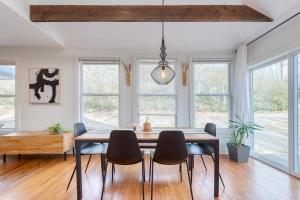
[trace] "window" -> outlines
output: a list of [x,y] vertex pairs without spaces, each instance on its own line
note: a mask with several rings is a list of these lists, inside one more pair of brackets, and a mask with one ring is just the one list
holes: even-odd
[[[152,80],[151,73],[154,68],[158,66],[158,60],[153,59],[149,60],[138,60],[138,86],[137,90],[138,106],[138,120],[141,127],[145,121],[147,116],[152,124],[152,127],[162,127],[166,128],[171,127],[176,127],[176,95],[175,88],[176,78],[170,83],[166,85],[160,85],[156,83]],[[174,61],[169,61],[172,68],[174,68]]]
[[255,131],[254,138],[254,154],[276,163],[287,168],[288,164],[288,94],[289,89],[288,84],[288,60],[286,59],[263,67],[262,68],[254,69],[252,73],[253,79],[252,78],[253,86],[253,110],[254,122],[264,127],[261,131]]
[[0,61],[0,114],[1,112],[0,119],[0,129],[14,129],[15,127],[15,67],[13,63],[5,62],[1,63]]
[[119,60],[95,60],[85,60],[81,61],[82,84],[81,91],[81,120],[85,123],[87,127],[91,128],[104,129],[108,129],[119,126]]
[[295,134],[296,137],[294,139],[297,141],[293,144],[296,144],[294,153],[295,151],[296,156],[294,156],[296,159],[295,163],[296,169],[297,172],[300,173],[300,54],[299,54],[294,57],[295,69],[297,72],[297,81],[296,94],[297,100],[296,104],[297,120],[296,125],[297,123],[298,128],[296,133]]
[[228,85],[229,79],[229,62],[209,62],[193,60],[193,74],[192,81],[193,79],[194,107],[194,127],[199,128],[204,128],[206,123],[210,122],[216,124],[218,128],[227,128],[229,119],[229,89]]

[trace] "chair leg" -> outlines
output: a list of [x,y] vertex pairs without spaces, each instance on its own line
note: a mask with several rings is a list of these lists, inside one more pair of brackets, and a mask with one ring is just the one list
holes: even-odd
[[192,181],[190,177],[189,170],[188,162],[186,159],[186,165],[188,177],[189,182],[189,186],[192,199],[193,200],[193,196],[192,185]]
[[154,163],[152,160],[151,168],[152,166],[151,173],[151,200],[153,199],[153,182],[154,168]]
[[75,148],[73,146],[72,151],[73,157],[75,154]]
[[75,166],[70,179],[68,183],[67,190],[68,190],[74,175],[76,170],[76,166]]
[[108,162],[105,161],[105,166],[104,175],[102,187],[101,198],[101,200],[103,199],[104,192],[105,188],[105,183],[107,171]]
[[188,157],[189,170],[191,174],[190,177],[191,175],[191,181],[192,183],[193,171],[193,163],[194,155],[192,154],[191,153]]
[[104,176],[105,164],[105,154],[101,154],[100,157],[100,163],[101,161],[100,166],[101,164],[101,168],[102,182],[104,180]]
[[180,163],[179,169],[180,173],[180,178],[182,183],[182,164]]
[[85,169],[85,174],[87,170],[91,159],[92,155],[90,155]]
[[144,200],[144,190],[145,176],[145,167],[144,158],[142,161],[142,190],[143,200]]
[[194,169],[194,165],[195,159],[194,158],[194,154],[192,154],[191,157],[192,158],[191,161],[191,167],[189,167],[193,170]]
[[207,168],[204,160],[202,154],[201,157],[205,170],[207,171]]
[[[220,173],[219,172],[219,176],[223,186],[225,189],[225,185],[224,182]],[[212,154],[211,157],[214,162],[214,158]]]
[[111,175],[112,179],[112,183],[113,183],[114,175],[114,164],[112,162]]
[[225,185],[224,182],[220,173],[219,172],[219,176],[223,186],[225,189]]
[[149,167],[150,165],[149,170],[149,181],[150,183],[151,175],[152,165],[152,161],[151,154],[149,159],[150,161]]

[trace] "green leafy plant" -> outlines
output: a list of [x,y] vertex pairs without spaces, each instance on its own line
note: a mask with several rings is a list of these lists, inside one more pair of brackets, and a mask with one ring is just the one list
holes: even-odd
[[47,131],[48,131],[50,135],[57,135],[62,133],[65,132],[65,131],[61,124],[60,123],[56,123],[52,125],[53,126],[48,127]]
[[231,138],[230,141],[230,145],[238,147],[242,146],[242,143],[245,138],[248,138],[249,134],[254,134],[254,131],[257,130],[261,130],[263,127],[259,125],[252,122],[244,122],[240,117],[236,115],[237,121],[230,120],[230,123],[229,128],[233,129],[232,130]]

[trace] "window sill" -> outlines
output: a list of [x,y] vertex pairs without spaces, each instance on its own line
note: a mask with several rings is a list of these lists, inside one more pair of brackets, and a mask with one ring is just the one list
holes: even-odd
[[[203,128],[153,128],[152,131],[155,132],[159,132],[163,130],[180,130],[187,133],[191,132],[195,132],[200,131],[198,132],[203,132]],[[118,128],[110,129],[88,129],[88,132],[91,133],[104,133],[111,132],[113,130],[123,129],[124,130],[133,130],[132,128],[124,127],[116,127]],[[219,128],[218,130],[217,128],[217,133],[223,134],[228,133],[230,129],[228,128]],[[135,131],[142,132],[143,129],[141,128],[139,128]]]
[[0,135],[5,135],[11,133],[16,131],[13,129],[9,129],[1,128],[0,131]]

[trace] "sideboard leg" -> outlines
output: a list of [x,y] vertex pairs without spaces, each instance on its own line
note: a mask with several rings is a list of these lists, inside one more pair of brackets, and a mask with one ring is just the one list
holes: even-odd
[[5,164],[6,160],[6,154],[3,154],[3,161]]
[[64,153],[64,161],[68,160],[67,159],[67,155],[65,151]]
[[21,154],[18,154],[18,160],[21,160]]

